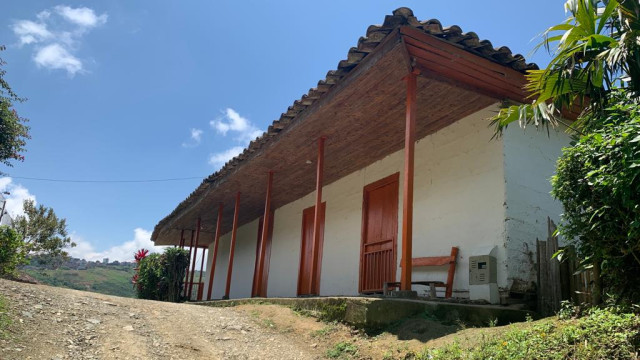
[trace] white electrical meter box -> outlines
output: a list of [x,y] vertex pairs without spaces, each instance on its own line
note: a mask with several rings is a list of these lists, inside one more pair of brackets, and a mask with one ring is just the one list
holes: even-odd
[[469,256],[469,285],[479,285],[493,283],[497,283],[496,258],[489,255],[483,255],[479,256]]
[[469,256],[469,296],[471,300],[484,300],[492,304],[498,304],[500,301],[497,280],[497,265],[496,258],[491,255],[478,255],[474,256]]

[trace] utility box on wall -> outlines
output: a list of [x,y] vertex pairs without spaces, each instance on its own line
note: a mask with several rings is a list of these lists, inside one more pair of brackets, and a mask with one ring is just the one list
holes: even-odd
[[497,304],[500,302],[497,281],[497,266],[496,257],[489,255],[469,256],[469,276],[470,300],[485,300],[492,304]]

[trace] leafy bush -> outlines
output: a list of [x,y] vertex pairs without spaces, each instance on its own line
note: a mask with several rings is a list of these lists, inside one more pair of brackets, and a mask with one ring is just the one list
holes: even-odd
[[597,126],[577,140],[574,146],[565,148],[557,164],[557,173],[552,179],[553,195],[562,202],[565,210],[559,232],[566,239],[575,244],[579,255],[589,263],[594,264],[601,273],[602,283],[606,286],[605,291],[621,298],[636,301],[640,300],[640,283],[635,280],[640,270],[640,109],[636,103],[625,98],[623,93],[616,93],[616,103],[605,110],[599,118],[589,121]]
[[176,248],[166,248],[163,254],[153,254],[141,257],[138,262],[139,263],[138,272],[134,278],[138,297],[144,299],[179,302],[185,273],[188,262],[188,251]]
[[640,349],[640,317],[632,313],[622,313],[613,308],[593,308],[583,317],[564,320],[558,319],[548,319],[524,327],[520,325],[500,336],[490,337],[485,338],[482,343],[472,349],[467,349],[458,342],[439,349],[427,349],[417,359],[451,360],[492,359],[496,360],[521,359],[637,359],[637,353]]
[[142,299],[157,300],[162,300],[161,295],[161,290],[163,277],[164,267],[161,254],[150,254],[140,261],[137,280],[137,287],[138,297]]
[[26,263],[25,255],[22,249],[23,243],[22,239],[16,231],[7,226],[0,226],[0,276],[13,275],[15,272],[17,266]]

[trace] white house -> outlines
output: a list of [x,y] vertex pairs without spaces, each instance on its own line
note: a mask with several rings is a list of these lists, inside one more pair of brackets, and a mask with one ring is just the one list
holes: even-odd
[[500,138],[492,140],[493,131],[488,120],[504,101],[526,102],[522,87],[526,70],[537,68],[505,47],[499,48],[456,26],[443,28],[437,20],[419,21],[408,8],[401,8],[386,17],[382,26],[370,26],[339,66],[294,104],[242,153],[205,181],[156,226],[151,239],[158,245],[209,247],[202,297],[208,299],[260,296],[276,297],[354,295],[381,292],[384,282],[399,281],[403,290],[422,290],[411,281],[446,280],[448,266],[426,267],[412,266],[411,258],[449,255],[452,247],[458,247],[452,297],[474,298],[470,277],[469,256],[490,255],[496,259],[494,285],[504,297],[536,292],[535,239],[547,239],[547,217],[558,219],[562,206],[551,198],[549,180],[562,147],[569,143],[569,136],[562,132],[540,132],[512,127]]

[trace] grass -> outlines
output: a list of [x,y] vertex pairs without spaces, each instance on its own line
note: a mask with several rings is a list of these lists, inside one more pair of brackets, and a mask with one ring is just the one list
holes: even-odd
[[344,341],[337,343],[332,347],[327,350],[326,355],[328,358],[335,359],[347,359],[352,358],[357,355],[358,349],[356,345],[349,342]]
[[5,338],[8,336],[7,332],[8,328],[11,324],[11,320],[8,314],[8,310],[7,301],[4,297],[0,295],[0,338]]
[[329,324],[321,329],[311,332],[311,337],[316,338],[320,338],[325,337],[334,332],[337,331],[337,326],[334,324]]
[[134,270],[129,267],[98,267],[85,270],[70,270],[66,269],[48,270],[26,270],[25,272],[40,282],[44,284],[80,290],[96,292],[109,295],[113,295],[127,297],[136,297],[135,291],[131,283],[131,279],[134,274]]
[[528,323],[513,325],[511,329],[501,334],[492,336],[485,336],[471,349],[458,342],[436,349],[426,349],[417,359],[447,360],[518,359],[638,359],[637,353],[640,349],[640,316],[632,313],[625,313],[614,308],[591,309],[581,317],[569,317],[561,316]]

